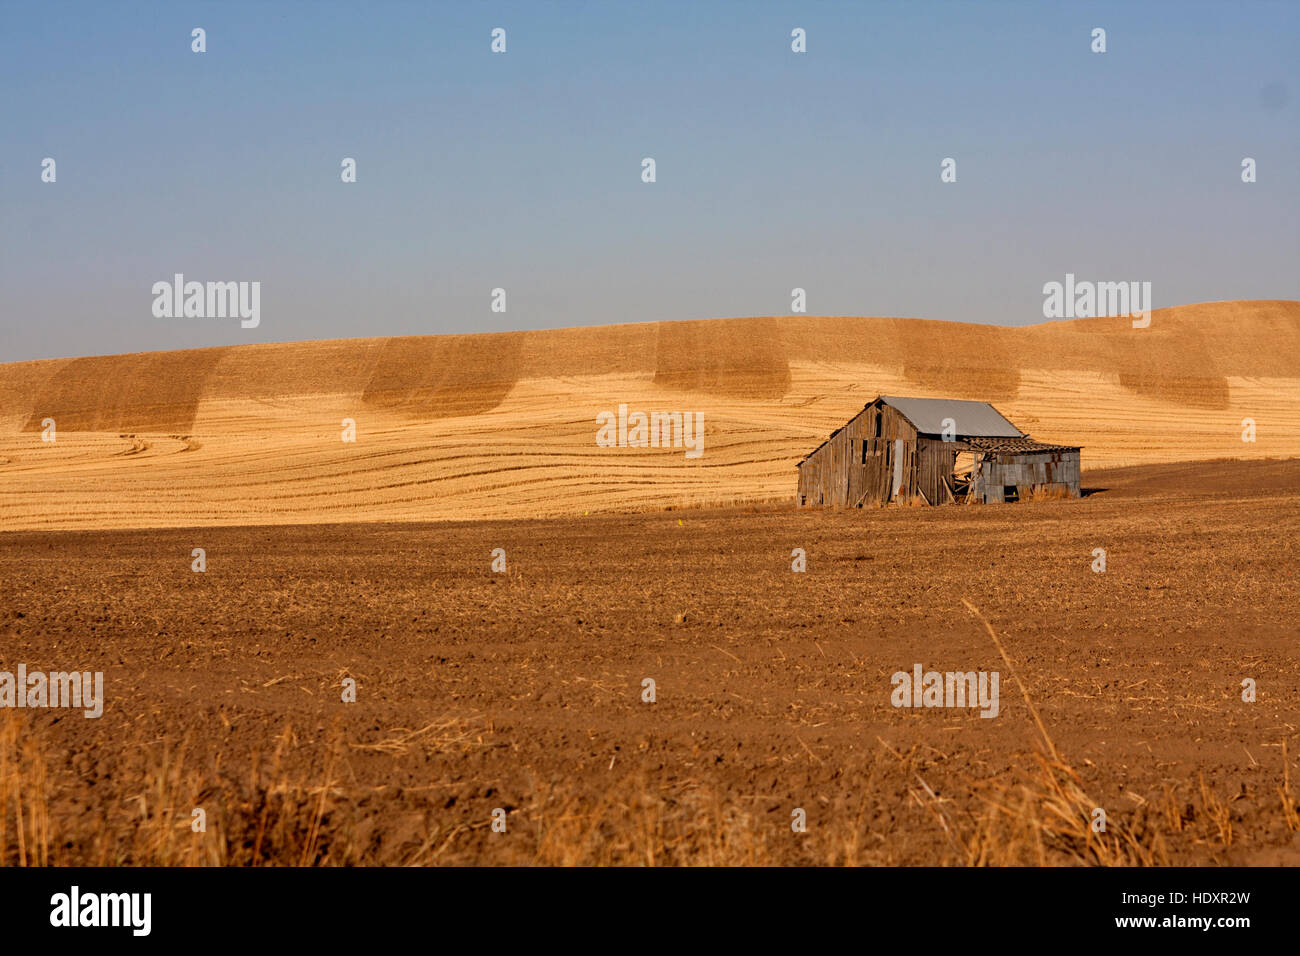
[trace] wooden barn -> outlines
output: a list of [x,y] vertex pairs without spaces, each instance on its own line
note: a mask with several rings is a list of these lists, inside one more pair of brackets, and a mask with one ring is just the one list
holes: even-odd
[[875,399],[798,464],[797,504],[801,507],[822,506],[855,507],[919,500],[932,505],[959,502],[1002,503],[1040,494],[1074,498],[1080,495],[1080,447],[1034,442],[987,402],[882,396]]

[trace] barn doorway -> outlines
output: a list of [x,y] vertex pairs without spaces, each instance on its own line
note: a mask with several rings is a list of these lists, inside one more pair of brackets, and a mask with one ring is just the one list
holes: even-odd
[[955,499],[959,501],[965,501],[973,492],[975,464],[975,457],[973,452],[967,451],[955,452],[953,469],[952,492]]

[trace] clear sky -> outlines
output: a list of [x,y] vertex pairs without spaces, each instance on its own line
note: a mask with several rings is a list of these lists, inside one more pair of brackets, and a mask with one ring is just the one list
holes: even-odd
[[[1073,272],[1079,279],[1151,281],[1155,307],[1218,299],[1300,297],[1300,3],[679,2],[5,3],[0,9],[0,361],[298,339],[523,329],[790,312],[792,287],[806,288],[808,313],[912,316],[1013,325],[1042,321],[1043,285]],[[154,318],[152,285],[180,271],[188,280],[261,282],[261,325],[245,330],[237,320]],[[357,159],[357,183],[340,182],[342,158]],[[490,52],[492,28],[506,29],[507,53]],[[1241,182],[1242,158],[1257,160],[1257,183]],[[939,181],[944,157],[957,160],[957,182]],[[1093,27],[1106,29],[1107,53],[1091,52]],[[507,289],[507,312],[490,311],[494,287]],[[793,28],[807,30],[807,53],[791,52]],[[192,28],[206,29],[207,52],[191,52]],[[641,182],[642,158],[655,158],[657,182]],[[56,160],[56,183],[41,182],[43,158]]]

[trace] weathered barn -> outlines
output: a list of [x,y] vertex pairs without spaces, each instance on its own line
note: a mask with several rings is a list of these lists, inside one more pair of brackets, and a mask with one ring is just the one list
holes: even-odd
[[1077,498],[1080,493],[1080,447],[1042,443],[1031,439],[986,402],[881,396],[875,399],[798,464],[797,505],[850,507],[922,499],[929,505],[959,502],[1002,502],[1042,494]]

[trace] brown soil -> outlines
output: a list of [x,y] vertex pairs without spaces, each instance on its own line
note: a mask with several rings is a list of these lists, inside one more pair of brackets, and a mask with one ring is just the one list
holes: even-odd
[[[537,520],[0,534],[0,669],[103,670],[108,703],[100,720],[54,710],[0,711],[0,853],[5,863],[671,863],[1297,863],[1300,689],[1295,573],[1300,527],[1300,462],[1209,462],[1087,473],[1087,499],[969,508],[797,512],[777,507]],[[925,669],[1001,672],[1001,713],[891,707],[891,673]],[[993,639],[963,599],[988,620],[1041,716],[1045,739]],[[1087,828],[1093,806],[1109,815],[1105,837]],[[807,573],[791,573],[791,549],[807,550]],[[506,549],[508,573],[490,572],[493,548]],[[207,573],[191,572],[191,549],[206,548]],[[357,680],[357,702],[340,700],[345,677]],[[207,832],[191,831],[192,809],[205,809]],[[1094,548],[1107,549],[1107,572],[1093,573]],[[791,832],[794,809],[806,811],[807,834]],[[1242,702],[1242,679],[1257,682],[1257,702]],[[643,679],[656,681],[657,702],[642,702]],[[490,829],[495,809],[506,810],[506,833]]]

